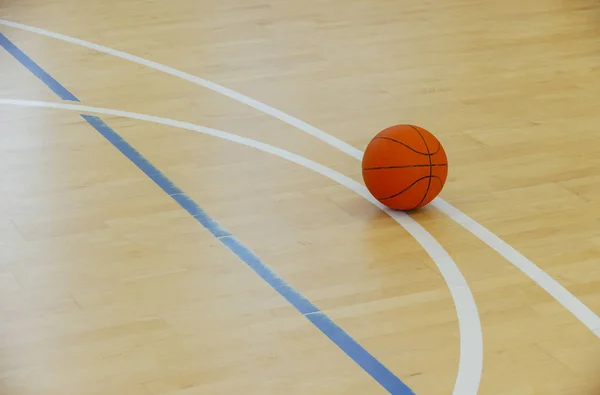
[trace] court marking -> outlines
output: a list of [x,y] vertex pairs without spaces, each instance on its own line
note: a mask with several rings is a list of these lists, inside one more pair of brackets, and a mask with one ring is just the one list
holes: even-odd
[[33,74],[45,84],[59,97],[64,100],[79,102],[77,98],[56,80],[38,65],[22,51],[3,34],[0,31],[0,45]]
[[294,307],[298,311],[378,383],[391,394],[406,395],[414,395],[413,391],[403,382],[303,295],[292,287],[250,249],[225,229],[213,218],[200,208],[196,202],[179,188],[165,175],[103,121],[96,116],[80,115],[126,157],[151,179],[158,186],[210,232],[217,239]]
[[109,115],[154,123],[200,133],[236,143],[268,153],[297,164],[324,176],[359,195],[383,211],[398,223],[416,240],[435,263],[448,287],[456,310],[459,329],[460,347],[459,365],[453,395],[476,395],[481,381],[483,362],[483,341],[481,324],[477,307],[472,292],[459,268],[445,249],[426,229],[406,213],[392,210],[378,202],[369,192],[365,186],[346,176],[321,164],[299,155],[268,144],[230,133],[190,123],[154,116],[117,110],[72,104],[8,99],[0,99],[0,105],[9,105],[67,110],[85,113]]
[[[442,275],[451,293],[457,314],[460,337],[460,354],[458,370],[453,394],[460,395],[473,395],[477,393],[481,380],[483,365],[483,345],[481,325],[477,308],[474,298],[466,281],[460,270],[444,248],[419,224],[407,215],[390,210],[374,200],[362,185],[357,183],[363,190],[363,196],[385,211],[410,233],[431,257]],[[438,261],[423,243],[429,243],[440,257]],[[162,65],[121,52],[119,53],[125,56],[129,56],[158,66]],[[209,88],[213,86],[220,87],[217,84],[195,77],[199,80],[207,83]],[[91,48],[101,51],[104,47],[94,44],[86,43],[98,48]],[[450,263],[445,269],[440,265],[444,262]],[[80,42],[80,45],[86,44],[84,40],[72,39]],[[416,228],[416,233],[411,231],[411,226]],[[163,66],[167,71],[171,68]],[[0,19],[0,24],[4,21]],[[229,91],[233,94],[237,92]],[[255,101],[259,105],[263,104]],[[62,35],[51,33],[58,36]]]
[[[198,222],[287,301],[380,385],[392,395],[415,395],[409,387],[303,295],[292,287],[252,251],[211,217],[190,197],[147,159],[100,118],[96,116],[81,114],[81,117],[119,151],[161,189],[184,209]],[[12,56],[35,75],[61,98],[78,103],[79,99],[58,82],[0,32],[0,46],[4,47]]]
[[[339,139],[299,119],[259,101],[215,83],[165,65],[121,51],[58,33],[27,25],[6,20],[0,18],[0,24],[73,44],[127,60],[157,70],[211,90],[258,110],[302,131],[359,160],[361,159],[364,152]],[[600,338],[600,317],[546,272],[514,248],[492,232],[460,210],[439,197],[429,204],[445,214],[495,251],[536,283],[598,337]]]

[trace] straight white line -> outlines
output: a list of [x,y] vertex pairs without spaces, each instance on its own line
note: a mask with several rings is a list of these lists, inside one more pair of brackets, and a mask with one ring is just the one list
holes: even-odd
[[[170,67],[120,51],[61,34],[22,24],[0,19],[0,25],[4,25],[42,35],[91,49],[149,67],[207,88],[276,118],[306,133],[359,160],[362,160],[362,151],[311,125],[268,105],[215,83]],[[587,327],[600,337],[600,317],[579,300],[549,275],[531,261],[486,228],[441,198],[437,198],[430,204],[447,215],[510,262],[546,291],[558,302],[575,316]]]
[[417,222],[405,213],[389,209],[374,199],[365,186],[344,175],[318,163],[296,154],[264,143],[226,132],[197,125],[154,116],[109,109],[70,104],[20,100],[0,99],[0,104],[29,107],[49,108],[74,111],[85,113],[100,114],[116,116],[150,122],[198,132],[254,148],[300,165],[332,180],[361,196],[385,212],[409,232],[428,254],[437,266],[448,286],[456,309],[460,336],[460,360],[453,395],[477,395],[482,373],[483,357],[483,345],[481,325],[477,307],[469,286],[457,265],[437,240]]

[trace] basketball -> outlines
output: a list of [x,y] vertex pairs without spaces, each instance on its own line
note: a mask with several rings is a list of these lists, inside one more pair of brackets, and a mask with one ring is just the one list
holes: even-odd
[[447,158],[445,151],[440,141],[428,131],[418,126],[410,125],[396,125],[385,129],[376,135],[370,142],[365,151],[362,162],[362,174],[366,187],[377,200],[390,208],[405,211],[413,210],[424,206],[431,202],[441,191],[446,182],[448,169]]

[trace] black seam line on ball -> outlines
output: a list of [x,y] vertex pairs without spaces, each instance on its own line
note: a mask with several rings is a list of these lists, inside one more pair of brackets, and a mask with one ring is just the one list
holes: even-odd
[[387,137],[374,137],[373,140],[386,140],[394,142],[401,145],[414,152],[421,155],[428,156],[432,156],[440,152],[441,148],[441,143],[439,143],[438,147],[435,151],[435,152],[430,153],[426,143],[426,146],[428,150],[428,152],[427,153],[416,150],[408,145],[400,141]]
[[421,181],[425,179],[438,179],[441,183],[441,179],[437,176],[433,175],[429,176],[425,176],[418,179],[411,184],[407,187],[399,192],[396,193],[390,196],[382,198],[378,198],[378,200],[388,200],[396,197],[400,195],[408,190],[416,184]]
[[410,168],[431,167],[445,167],[448,165],[446,164],[420,164],[416,165],[410,165],[388,166],[384,166],[376,167],[364,168],[361,170],[366,171],[378,170],[387,169],[397,169]]
[[[426,198],[429,192],[431,184],[431,178],[433,174],[432,159],[430,151],[427,143],[425,139],[421,133],[416,127],[412,126],[411,126],[419,135],[423,141],[427,150],[429,161],[429,169],[430,173],[429,175],[427,187],[425,193],[422,198],[420,202],[415,206],[415,208],[420,206]],[[441,147],[441,142],[440,145]]]

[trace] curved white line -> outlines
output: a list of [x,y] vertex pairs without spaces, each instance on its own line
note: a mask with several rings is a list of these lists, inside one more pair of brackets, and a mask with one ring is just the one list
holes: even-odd
[[346,176],[318,163],[298,155],[270,145],[226,132],[197,125],[154,116],[109,109],[70,104],[20,100],[0,99],[0,104],[30,107],[50,108],[96,114],[100,114],[116,116],[150,122],[198,132],[254,148],[300,165],[324,176],[355,192],[385,212],[409,232],[433,260],[447,283],[457,312],[460,336],[460,358],[457,377],[453,395],[477,395],[482,372],[483,354],[483,345],[481,325],[475,300],[465,279],[457,265],[437,240],[417,222],[405,213],[392,210],[377,202],[363,185]]
[[507,243],[480,224],[459,210],[440,198],[438,201],[434,202],[434,206],[445,213],[458,223],[500,254],[534,281],[550,295],[567,309],[596,335],[600,339],[600,318],[589,308],[547,273]]
[[[42,35],[91,49],[149,67],[207,88],[276,118],[309,134],[339,150],[361,161],[364,152],[309,124],[281,111],[242,94],[212,82],[167,66],[117,50],[61,34],[22,24],[0,19],[0,25],[4,25]],[[447,215],[506,259],[546,291],[558,302],[569,311],[600,338],[600,317],[590,309],[548,274],[511,246],[480,224],[452,205],[439,197],[429,204]]]
[[201,78],[149,60],[114,49],[50,31],[22,24],[0,19],[0,24],[46,36],[87,48],[117,57],[163,72],[204,87],[247,105],[291,125],[324,141],[342,151],[356,158],[362,158],[362,151],[344,143],[314,127],[283,112],[251,98],[212,82]]

